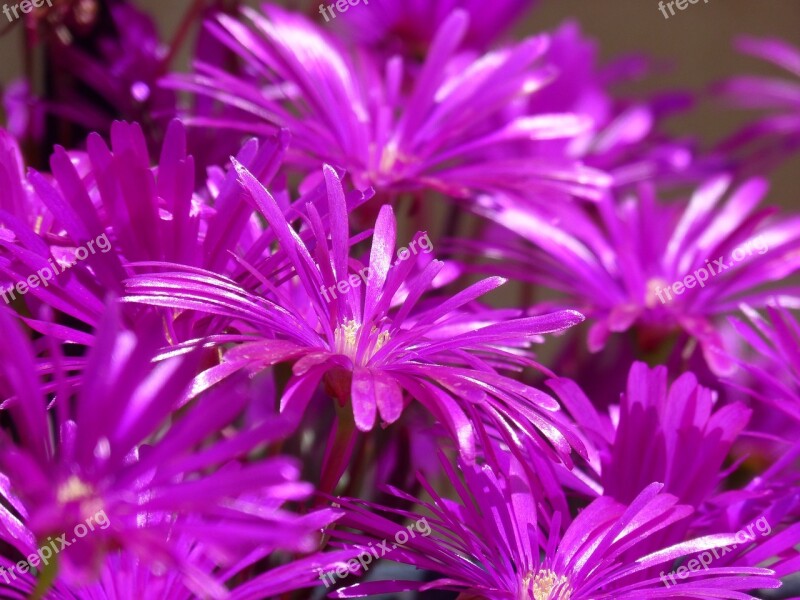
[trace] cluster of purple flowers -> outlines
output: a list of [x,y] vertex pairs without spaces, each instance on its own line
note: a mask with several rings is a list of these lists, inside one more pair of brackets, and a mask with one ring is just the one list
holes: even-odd
[[[153,19],[127,0],[61,1],[25,17],[27,50],[45,66],[3,90],[7,126],[0,133],[0,289],[11,289],[32,274],[61,265],[59,276],[0,307],[0,599],[80,600],[413,597],[504,600],[730,599],[794,597],[800,565],[800,321],[800,217],[766,205],[770,169],[800,148],[800,82],[739,77],[715,86],[718,100],[774,111],[713,148],[665,134],[663,122],[690,103],[676,93],[635,100],[616,93],[616,85],[649,70],[642,57],[600,66],[594,45],[574,23],[515,42],[506,36],[533,0],[372,0],[332,21],[266,4],[258,11],[227,0],[195,0],[171,45],[161,43]],[[800,77],[800,50],[782,41],[744,39],[739,47]],[[192,70],[177,73],[171,62],[194,26],[197,30]],[[106,525],[70,541],[70,533],[98,513]],[[387,544],[420,521],[427,532]],[[88,254],[86,244],[103,238],[103,252]]]

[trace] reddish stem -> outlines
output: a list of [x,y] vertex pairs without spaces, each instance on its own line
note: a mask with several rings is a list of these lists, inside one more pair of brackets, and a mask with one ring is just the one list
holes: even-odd
[[166,72],[170,67],[187,37],[194,23],[203,13],[205,9],[205,0],[194,0],[192,5],[185,15],[181,23],[170,44],[170,50],[163,63],[162,71]]

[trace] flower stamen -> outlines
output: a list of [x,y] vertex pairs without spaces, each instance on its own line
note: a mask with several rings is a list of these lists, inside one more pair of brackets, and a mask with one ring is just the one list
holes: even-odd
[[62,484],[58,491],[57,496],[59,502],[63,504],[68,504],[68,503],[86,499],[92,496],[94,492],[91,487],[83,482],[79,477],[72,475],[66,482]]
[[366,345],[362,356],[358,357],[358,350],[361,338],[364,333],[364,326],[356,320],[352,319],[343,322],[334,332],[335,340],[335,351],[340,354],[347,356],[356,364],[363,365],[371,359],[391,338],[389,331],[379,331],[378,327],[373,326],[369,333],[370,338]]
[[572,594],[572,591],[569,586],[569,580],[564,576],[559,576],[550,569],[539,570],[535,575],[532,573],[528,573],[523,582],[523,591],[526,595],[525,598],[531,598],[528,592],[532,592],[532,596],[533,600],[569,600]]

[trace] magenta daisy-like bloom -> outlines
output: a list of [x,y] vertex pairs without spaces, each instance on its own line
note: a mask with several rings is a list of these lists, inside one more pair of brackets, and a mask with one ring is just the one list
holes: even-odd
[[717,90],[728,103],[744,108],[769,110],[771,114],[746,127],[724,143],[720,150],[731,152],[740,159],[740,167],[752,171],[758,167],[769,166],[781,161],[800,148],[800,48],[780,39],[743,37],[738,40],[736,45],[741,52],[771,62],[795,79],[784,79],[776,77],[737,76],[717,86]]
[[[0,213],[0,271],[5,277],[4,300],[24,303],[42,302],[91,327],[97,327],[104,310],[106,293],[122,293],[124,280],[135,272],[156,272],[161,261],[209,269],[246,283],[251,275],[236,259],[240,256],[257,265],[275,238],[254,215],[255,207],[242,196],[235,172],[211,168],[205,187],[195,191],[195,168],[192,156],[187,153],[186,131],[180,121],[173,121],[168,129],[157,165],[153,168],[142,129],[137,124],[113,123],[109,145],[97,133],[88,137],[86,153],[68,152],[57,146],[51,160],[51,175],[30,170],[27,176],[20,178],[19,155],[11,141],[0,149],[8,159],[0,168],[0,178],[8,182],[4,211]],[[236,156],[266,185],[278,172],[288,139],[285,132],[275,138],[247,142]],[[196,321],[177,321],[166,335],[173,342],[219,333],[210,322],[198,329]],[[91,344],[91,336],[74,328],[56,329],[32,319],[33,327],[72,341]],[[34,275],[35,280],[25,294],[7,290]],[[313,202],[322,195],[314,189],[302,201]],[[131,324],[141,316],[141,309],[136,313],[124,312]],[[293,209],[287,201],[283,208],[288,212]]]
[[800,424],[800,325],[792,313],[784,308],[773,306],[766,306],[767,320],[749,307],[744,305],[743,309],[750,322],[750,327],[737,318],[730,318],[734,328],[748,347],[748,354],[734,357],[735,362],[751,377],[752,382],[749,389],[753,397],[759,400],[772,409],[783,412]]
[[235,381],[209,392],[179,414],[175,411],[183,404],[198,366],[197,354],[152,365],[161,341],[155,321],[144,321],[140,334],[120,329],[116,307],[111,304],[79,379],[71,377],[73,359],[64,357],[50,339],[47,360],[36,361],[33,348],[5,309],[0,313],[0,326],[4,339],[0,385],[14,430],[0,437],[0,468],[3,484],[3,502],[22,518],[4,512],[3,527],[23,545],[26,556],[52,542],[52,561],[39,570],[50,575],[58,564],[59,577],[69,584],[82,584],[97,575],[107,555],[119,549],[132,553],[154,568],[173,568],[183,574],[187,587],[207,580],[203,560],[229,563],[260,547],[270,551],[280,548],[303,552],[316,550],[316,532],[337,516],[328,510],[298,517],[281,508],[282,503],[308,499],[314,487],[299,481],[299,466],[289,458],[278,456],[253,462],[239,460],[253,450],[290,432],[287,422],[273,418],[236,431],[227,429],[251,400],[251,391]]
[[[296,278],[281,286],[261,276],[262,297],[212,273],[164,273],[130,279],[127,300],[181,309],[200,310],[244,322],[248,328],[238,339],[243,343],[227,351],[221,363],[200,376],[197,390],[241,369],[258,370],[280,362],[292,362],[294,371],[281,401],[282,410],[301,415],[321,381],[342,405],[350,405],[356,428],[369,432],[379,420],[388,425],[399,419],[409,398],[422,403],[450,432],[464,456],[471,458],[475,455],[475,424],[488,421],[513,445],[515,436],[525,434],[547,453],[552,443],[561,459],[568,461],[571,443],[576,440],[558,414],[558,404],[545,393],[501,374],[497,371],[538,365],[525,354],[524,347],[545,333],[561,331],[583,320],[574,310],[539,317],[517,318],[518,312],[470,308],[476,299],[504,283],[500,278],[486,279],[445,300],[425,302],[423,296],[444,273],[444,263],[431,259],[428,235],[418,234],[393,264],[397,237],[395,217],[389,205],[382,208],[375,227],[369,260],[366,266],[349,257],[348,217],[342,184],[332,168],[324,168],[330,211],[330,243],[314,206],[308,207],[310,236],[299,236],[289,225],[275,200],[243,166],[236,164],[242,182],[274,232]],[[265,275],[282,272],[281,262],[266,265]]]
[[610,408],[608,415],[601,414],[576,385],[569,380],[556,380],[549,382],[567,411],[572,415],[586,439],[585,444],[591,451],[585,474],[572,473],[564,477],[577,477],[585,489],[610,497],[623,504],[631,503],[640,492],[653,482],[664,483],[663,490],[697,511],[694,518],[681,520],[651,536],[638,547],[652,550],[684,540],[690,532],[704,531],[705,515],[699,510],[707,505],[719,505],[723,496],[730,500],[737,492],[721,488],[726,474],[723,469],[733,446],[748,423],[752,411],[739,403],[717,406],[717,393],[699,385],[693,373],[685,373],[669,385],[666,367],[648,368],[644,363],[634,363],[629,374],[627,388],[618,405]]
[[22,225],[30,228],[39,227],[48,227],[52,218],[41,201],[35,194],[25,176],[25,164],[18,141],[7,131],[0,129],[0,186],[5,191],[0,199],[0,212],[3,216],[8,215],[14,220]]
[[[347,561],[359,553],[351,549],[314,554],[269,569],[239,584],[236,580],[243,571],[253,568],[268,555],[265,550],[254,551],[230,567],[219,569],[212,561],[204,560],[187,544],[187,560],[195,560],[198,568],[190,580],[178,569],[166,569],[153,570],[152,565],[134,554],[117,552],[108,556],[100,571],[97,581],[83,585],[69,584],[59,577],[47,593],[46,600],[141,600],[145,598],[167,598],[171,600],[221,599],[230,600],[261,600],[265,598],[276,598],[289,592],[323,586],[323,582],[317,573],[334,571],[338,568],[347,567]],[[10,586],[4,586],[0,575],[0,586],[4,600],[25,600],[31,598],[36,588],[36,578],[29,573],[20,573]],[[4,559],[0,556],[0,564],[6,565]],[[222,583],[227,581],[232,581],[227,587]]]
[[[761,460],[764,467],[784,459],[789,448],[794,446],[800,432],[800,327],[795,316],[785,308],[773,305],[765,307],[766,317],[746,305],[742,305],[742,311],[747,321],[736,316],[729,318],[736,335],[729,340],[731,348],[726,354],[740,369],[726,379],[726,383],[752,400],[753,417],[751,426],[754,436],[740,444],[739,452],[753,466]],[[797,479],[793,477],[787,481],[784,477],[782,485]]]
[[635,328],[645,349],[677,332],[683,333],[674,349],[677,355],[693,340],[700,344],[708,365],[718,373],[729,373],[734,365],[719,352],[723,347],[721,316],[735,312],[741,302],[763,307],[774,295],[796,304],[800,299],[800,290],[785,279],[800,267],[800,218],[793,216],[771,218],[776,210],[757,208],[768,188],[762,180],[752,180],[733,190],[728,177],[716,177],[699,188],[687,204],[659,201],[648,187],[641,189],[639,196],[617,201],[606,199],[596,206],[562,205],[530,209],[508,200],[486,205],[484,214],[521,237],[510,241],[500,233],[490,241],[474,247],[500,260],[489,271],[544,286],[564,295],[553,304],[582,311],[592,324],[587,341],[591,351],[602,350],[610,334]]
[[[462,465],[464,484],[449,464],[444,467],[459,496],[458,503],[442,498],[430,484],[424,484],[433,501],[422,503],[431,536],[405,535],[406,541],[398,540],[400,525],[353,500],[342,502],[348,511],[341,522],[368,535],[336,531],[334,535],[363,550],[376,539],[401,541],[385,558],[439,574],[432,582],[374,581],[356,584],[334,592],[334,597],[350,598],[409,590],[445,589],[462,593],[461,598],[485,598],[493,600],[640,600],[644,598],[714,597],[740,600],[751,597],[741,592],[757,588],[777,588],[780,584],[771,570],[744,566],[723,568],[711,567],[678,580],[675,585],[659,576],[642,579],[639,574],[650,569],[669,571],[671,563],[682,556],[732,544],[735,538],[726,534],[706,536],[655,549],[643,548],[650,537],[692,514],[692,508],[681,504],[657,482],[648,486],[625,505],[609,497],[600,497],[580,512],[564,533],[560,534],[561,514],[542,514],[533,498],[522,468],[518,464],[507,478],[486,466],[481,468]],[[386,511],[391,516],[418,522],[422,515],[403,511]]]
[[722,467],[735,442],[748,423],[751,411],[739,402],[719,407],[717,392],[699,385],[693,373],[685,373],[670,384],[666,367],[651,368],[637,361],[630,369],[627,386],[618,406],[611,407],[608,415],[601,414],[576,385],[568,380],[551,380],[548,384],[556,393],[565,408],[573,416],[588,444],[597,454],[589,464],[599,485],[598,492],[627,504],[643,489],[655,480],[665,484],[664,491],[677,497],[682,503],[697,507],[712,500],[723,478]]
[[148,142],[155,142],[161,137],[168,119],[175,113],[176,99],[174,92],[158,87],[155,83],[166,73],[171,55],[170,48],[161,43],[154,19],[131,2],[124,0],[109,2],[90,2],[75,0],[59,1],[54,4],[29,14],[30,23],[27,29],[29,51],[32,55],[41,41],[43,47],[45,85],[31,85],[45,90],[43,97],[36,99],[37,104],[51,116],[61,120],[49,124],[51,137],[65,144],[79,144],[91,130],[108,134],[113,122],[119,119],[139,121],[148,133]]
[[553,81],[529,99],[526,109],[531,114],[568,112],[584,116],[594,122],[594,128],[572,139],[554,141],[549,143],[563,146],[567,154],[611,175],[616,188],[642,181],[668,182],[697,179],[698,172],[709,172],[697,158],[692,140],[674,139],[660,132],[661,123],[671,114],[691,106],[691,99],[681,93],[666,94],[644,101],[619,98],[612,94],[612,87],[640,77],[651,69],[648,61],[640,57],[629,57],[605,66],[600,65],[597,44],[585,36],[577,23],[568,21],[551,33],[551,41],[545,59],[559,75]]
[[331,13],[324,5],[320,10],[321,18],[340,30],[344,39],[383,50],[389,53],[399,53],[409,56],[424,55],[430,47],[439,28],[453,11],[459,9],[463,10],[470,16],[470,24],[464,39],[464,47],[484,52],[528,10],[536,4],[536,0],[498,0],[491,4],[477,0],[412,0],[400,3],[389,0],[367,0],[369,4],[363,3],[364,9],[352,8],[341,14],[338,10]]
[[507,109],[545,86],[555,76],[547,64],[539,64],[549,44],[545,35],[482,56],[458,51],[468,30],[469,16],[461,10],[451,13],[438,29],[426,62],[412,74],[401,59],[379,60],[366,51],[356,49],[350,54],[331,36],[304,17],[267,5],[266,16],[245,8],[243,13],[252,26],[223,15],[207,26],[249,65],[255,78],[237,76],[200,62],[194,75],[173,75],[166,81],[169,86],[209,96],[240,110],[239,116],[222,119],[192,118],[190,123],[234,128],[249,132],[272,134],[280,127],[293,133],[292,162],[313,173],[324,163],[341,166],[349,172],[360,190],[372,185],[379,192],[434,190],[462,199],[478,193],[504,191],[529,199],[544,195],[598,197],[611,180],[605,174],[584,167],[555,148],[540,146],[543,140],[568,139],[591,128],[590,120],[571,114],[520,115]]

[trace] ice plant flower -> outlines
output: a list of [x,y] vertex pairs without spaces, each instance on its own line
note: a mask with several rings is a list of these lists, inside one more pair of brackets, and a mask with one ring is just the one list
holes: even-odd
[[[3,511],[2,528],[25,544],[27,555],[57,538],[63,540],[56,561],[42,568],[47,582],[56,566],[67,584],[82,585],[94,578],[108,555],[120,550],[130,552],[152,567],[178,570],[189,588],[213,584],[206,574],[206,561],[230,564],[256,548],[313,551],[317,544],[315,532],[337,516],[327,510],[298,517],[280,507],[286,502],[306,500],[314,487],[299,481],[299,467],[291,458],[276,456],[253,462],[243,460],[249,452],[290,432],[285,422],[274,417],[234,432],[227,430],[251,400],[251,391],[232,379],[227,387],[214,389],[178,414],[198,367],[196,354],[154,364],[161,339],[153,322],[143,322],[139,333],[120,328],[118,310],[111,304],[79,380],[71,377],[72,359],[62,356],[56,344],[49,343],[50,355],[44,362],[35,358],[34,349],[5,308],[0,311],[0,327],[4,339],[0,385],[15,433],[3,431],[0,437],[0,470],[4,505],[13,507],[20,518]],[[85,535],[69,539],[82,525]]]
[[746,36],[737,40],[736,47],[743,53],[769,62],[791,76],[791,79],[757,76],[736,76],[716,86],[716,90],[726,102],[737,107],[771,111],[768,115],[745,127],[721,145],[721,150],[732,153],[739,167],[749,172],[762,170],[780,162],[800,148],[800,48],[784,40],[773,38],[759,38]]
[[[562,535],[560,531],[561,515],[542,514],[532,496],[522,468],[517,464],[509,477],[487,465],[483,467],[461,465],[464,483],[452,467],[445,464],[447,474],[458,494],[457,503],[443,498],[428,482],[423,482],[432,501],[420,503],[433,533],[427,537],[415,536],[392,551],[389,559],[430,571],[440,577],[429,582],[373,581],[358,583],[333,592],[333,597],[348,598],[366,597],[373,594],[439,589],[460,592],[460,598],[488,598],[494,600],[635,600],[646,598],[710,597],[737,600],[751,597],[741,592],[757,588],[776,588],[781,584],[769,569],[749,567],[716,568],[700,571],[669,589],[659,576],[642,579],[638,574],[651,568],[669,570],[669,565],[681,556],[733,543],[734,535],[721,534],[688,540],[652,551],[643,547],[651,536],[692,514],[692,508],[679,503],[676,497],[663,492],[663,484],[652,483],[625,505],[604,495],[582,510]],[[365,534],[338,531],[333,534],[349,545],[364,549],[376,539],[392,539],[399,527],[394,519],[418,519],[420,514],[363,505],[355,499],[341,502],[347,511],[341,522]]]
[[754,412],[750,428],[754,434],[738,443],[737,454],[743,462],[742,470],[760,481],[765,488],[775,484],[782,489],[797,479],[783,475],[776,481],[762,478],[761,474],[766,469],[771,472],[776,462],[783,461],[797,441],[800,430],[800,333],[796,318],[791,311],[776,304],[765,306],[765,316],[743,303],[740,314],[728,318],[736,335],[730,338],[725,354],[739,368],[722,381],[746,398]]
[[682,354],[689,344],[699,343],[707,364],[718,374],[730,373],[734,364],[719,352],[723,348],[724,315],[734,313],[742,301],[760,307],[776,296],[791,304],[800,301],[800,291],[786,279],[800,267],[800,217],[795,215],[772,219],[775,209],[757,209],[768,188],[763,180],[753,179],[733,189],[730,177],[719,176],[699,187],[687,204],[666,202],[656,198],[652,189],[642,188],[638,197],[602,201],[598,206],[576,205],[529,208],[510,201],[487,202],[483,214],[520,236],[520,243],[501,232],[491,240],[473,245],[477,250],[499,259],[488,271],[557,290],[563,297],[554,301],[555,306],[580,310],[592,324],[588,337],[588,347],[593,353],[603,348],[612,333],[636,329],[643,350],[648,351],[675,333],[682,333],[674,347],[675,356]]
[[742,310],[750,322],[749,326],[737,317],[731,317],[730,321],[746,346],[741,353],[733,356],[737,364],[750,378],[747,388],[752,397],[762,402],[771,409],[782,412],[800,425],[800,326],[795,316],[788,310],[779,306],[769,306],[765,308],[768,318],[763,317],[749,306],[743,306]]
[[[69,146],[79,145],[91,131],[108,133],[113,122],[119,119],[140,121],[147,133],[148,142],[155,146],[163,136],[164,127],[175,111],[176,96],[173,92],[156,86],[156,82],[168,69],[169,60],[174,53],[160,40],[154,17],[127,0],[104,2],[96,0],[48,0],[47,5],[33,10],[26,18],[26,44],[31,55],[42,57],[45,63],[41,66],[30,61],[27,73],[32,88],[44,90],[41,96],[33,99],[48,115],[48,143],[54,140]],[[44,82],[37,81],[38,71],[44,74]],[[40,151],[49,152],[50,147],[42,147]]]
[[18,140],[5,130],[0,129],[0,186],[5,191],[0,199],[0,211],[27,227],[33,229],[48,227],[52,218],[41,201],[33,191],[25,176],[25,164]]
[[[563,406],[575,419],[589,446],[596,450],[596,462],[590,465],[595,471],[600,493],[627,504],[645,487],[654,481],[665,483],[664,491],[677,497],[681,503],[698,508],[719,492],[724,462],[749,420],[751,411],[741,403],[731,403],[720,407],[718,393],[700,385],[692,373],[684,373],[671,384],[668,380],[668,370],[664,367],[651,368],[637,361],[631,366],[626,390],[621,395],[619,404],[610,408],[607,414],[602,414],[574,383],[568,380],[551,380],[548,384],[556,393]],[[703,457],[692,461],[688,457]]]
[[691,181],[698,182],[704,177],[718,172],[709,158],[698,156],[693,139],[676,139],[664,133],[662,125],[670,115],[687,109],[693,104],[689,94],[663,93],[647,99],[628,99],[613,92],[614,87],[649,75],[654,68],[647,59],[639,56],[625,57],[605,66],[600,64],[597,44],[585,36],[577,22],[568,21],[551,33],[551,42],[544,59],[559,74],[552,82],[530,98],[525,108],[530,115],[567,112],[583,116],[595,123],[592,129],[572,139],[556,140],[546,143],[564,146],[568,155],[611,175],[614,187],[618,188],[644,181],[666,183]]
[[[243,331],[239,345],[226,351],[221,363],[198,378],[198,390],[241,369],[258,370],[282,362],[291,362],[293,373],[281,401],[281,409],[300,416],[322,380],[341,405],[349,405],[356,429],[369,432],[380,421],[387,425],[399,420],[408,399],[418,400],[450,433],[465,457],[475,458],[476,424],[488,421],[513,445],[515,435],[528,436],[546,453],[551,443],[562,460],[569,461],[570,445],[575,438],[557,413],[558,404],[546,394],[498,372],[505,368],[516,369],[538,365],[525,355],[523,347],[546,333],[561,331],[583,320],[574,310],[537,317],[515,318],[516,311],[503,311],[504,321],[489,309],[462,310],[504,282],[499,278],[488,278],[451,297],[425,306],[423,296],[442,273],[445,264],[419,253],[393,263],[397,238],[396,223],[391,207],[382,207],[375,228],[367,267],[349,257],[348,217],[342,185],[333,168],[324,167],[330,210],[330,241],[313,206],[308,208],[311,236],[308,243],[290,227],[279,207],[267,190],[240,164],[235,165],[243,184],[274,232],[302,291],[289,286],[279,287],[262,275],[263,298],[212,273],[169,273],[131,278],[127,288],[127,302],[143,302],[184,310],[201,310],[246,323],[250,331]],[[418,234],[408,247],[420,247],[422,234]],[[362,276],[365,285],[356,285],[357,277]],[[264,274],[277,273],[277,264]]]
[[[203,188],[196,189],[194,159],[187,151],[186,131],[177,119],[168,127],[158,162],[153,166],[142,129],[138,125],[119,122],[112,124],[110,145],[95,133],[88,137],[86,153],[70,152],[57,146],[50,161],[52,174],[30,170],[26,177],[19,178],[19,155],[11,141],[4,147],[7,159],[0,168],[0,177],[8,180],[7,213],[0,212],[0,271],[7,282],[2,291],[38,272],[48,285],[33,286],[21,301],[40,301],[90,327],[97,327],[104,310],[106,293],[122,293],[124,280],[133,273],[158,271],[160,261],[210,269],[245,283],[251,276],[236,257],[258,264],[275,238],[254,215],[255,206],[242,197],[235,172],[212,168]],[[236,156],[266,185],[277,175],[289,137],[284,132],[276,137],[246,142]],[[172,343],[218,333],[212,323],[198,330],[196,321],[178,321],[165,335]],[[31,325],[74,342],[91,343],[90,335],[73,326],[57,330],[32,318]],[[124,315],[131,325],[141,316],[141,311]],[[313,189],[302,202],[313,202],[321,195]]]
[[692,373],[685,373],[670,384],[666,367],[648,368],[644,363],[634,363],[630,370],[627,387],[618,405],[612,406],[607,415],[601,413],[573,382],[566,380],[549,381],[565,409],[572,415],[586,439],[585,445],[591,449],[587,472],[580,479],[587,487],[627,505],[645,488],[653,482],[664,483],[663,491],[676,497],[679,502],[695,509],[695,517],[681,520],[653,535],[639,547],[653,550],[685,539],[690,531],[702,530],[703,506],[720,504],[722,495],[732,499],[738,492],[723,489],[724,467],[734,445],[748,423],[751,411],[739,402],[719,406],[717,393],[700,385]]
[[[357,552],[348,549],[315,554],[280,564],[240,583],[235,581],[242,571],[252,568],[266,557],[266,551],[260,550],[251,553],[230,567],[218,568],[213,562],[198,560],[199,567],[207,570],[189,584],[181,570],[165,568],[154,571],[147,561],[129,552],[116,552],[108,556],[101,568],[97,581],[83,584],[70,583],[65,577],[57,577],[46,596],[47,600],[137,600],[154,597],[175,600],[195,600],[199,598],[224,598],[228,600],[258,600],[276,597],[289,592],[323,586],[317,573],[321,570],[327,572],[343,567]],[[25,600],[34,596],[37,589],[36,577],[30,573],[16,573],[13,580],[8,571],[9,584],[5,585],[0,572],[0,589],[5,600]],[[0,564],[9,570],[14,567],[1,557]],[[187,555],[198,554],[186,544]]]
[[539,64],[549,44],[545,35],[481,56],[458,51],[468,31],[469,17],[464,11],[455,11],[440,25],[424,65],[412,74],[401,58],[380,61],[366,51],[345,49],[325,31],[303,17],[266,4],[264,15],[249,9],[242,10],[251,26],[222,14],[207,26],[253,69],[244,78],[198,61],[195,75],[172,75],[164,84],[205,95],[238,109],[239,115],[224,118],[186,117],[187,122],[204,126],[229,127],[252,133],[274,134],[279,127],[292,132],[291,162],[312,173],[323,163],[341,166],[353,177],[358,189],[373,186],[379,195],[435,190],[457,198],[469,198],[480,192],[505,191],[530,200],[543,196],[564,198],[573,195],[596,199],[611,182],[604,173],[586,168],[558,151],[541,150],[539,141],[571,138],[593,127],[589,120],[570,114],[511,115],[508,106],[520,102],[547,84],[555,76],[547,64]]
[[[665,126],[667,117],[694,107],[694,94],[668,89],[632,96],[629,85],[662,73],[662,64],[638,53],[601,63],[601,48],[572,20],[537,35],[507,36],[535,0],[326,0],[292,11],[280,0],[190,0],[169,46],[160,42],[156,18],[126,0],[15,0],[3,9],[24,38],[23,78],[0,88],[4,126],[0,135],[0,600],[236,600],[446,596],[464,600],[620,600],[800,597],[800,414],[800,245],[800,215],[765,205],[765,169],[800,148],[800,49],[777,39],[742,38],[739,49],[783,69],[788,77],[733,77],[713,90],[734,105],[763,111],[747,127],[706,151],[689,135],[676,138]],[[193,68],[172,74],[173,58],[194,32]]]

